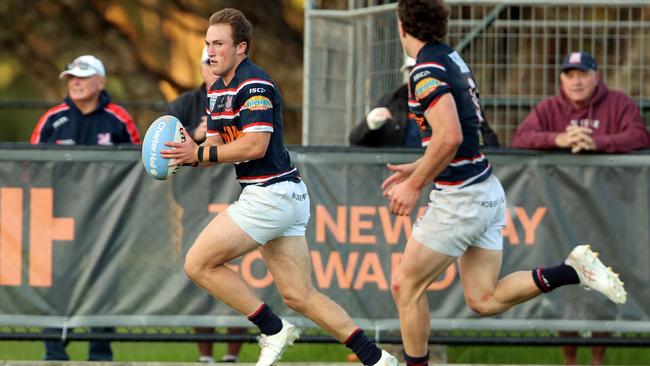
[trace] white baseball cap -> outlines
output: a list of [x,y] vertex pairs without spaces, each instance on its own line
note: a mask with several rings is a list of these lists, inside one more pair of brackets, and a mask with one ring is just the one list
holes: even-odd
[[67,65],[67,69],[59,74],[59,78],[63,80],[67,75],[79,77],[87,77],[95,75],[105,76],[105,69],[102,61],[94,56],[90,55],[85,55],[77,57],[72,63]]
[[201,62],[202,64],[205,63],[209,64],[210,63],[210,59],[208,55],[207,49],[207,45],[206,47],[205,45],[202,51],[201,58]]
[[403,72],[412,67],[415,66],[416,62],[415,59],[414,59],[410,57],[406,57],[404,64],[400,67],[400,71]]

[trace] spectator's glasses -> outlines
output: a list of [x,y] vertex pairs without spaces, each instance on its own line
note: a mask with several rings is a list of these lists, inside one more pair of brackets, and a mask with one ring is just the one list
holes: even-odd
[[77,62],[69,63],[67,66],[67,70],[72,70],[70,69],[78,68],[82,70],[90,70],[88,69],[94,70],[97,74],[101,74],[99,70],[90,64],[82,61],[75,61]]

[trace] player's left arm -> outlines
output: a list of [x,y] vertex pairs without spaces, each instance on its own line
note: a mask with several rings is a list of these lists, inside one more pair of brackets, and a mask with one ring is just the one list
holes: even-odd
[[275,87],[271,81],[260,79],[249,79],[237,94],[235,99],[239,112],[238,130],[234,139],[218,148],[218,159],[220,163],[235,163],[260,159],[265,156],[274,130]]
[[[217,147],[217,157],[218,163],[234,163],[259,159],[265,156],[270,141],[271,133],[267,132],[245,132],[235,140],[229,143],[223,144]],[[209,161],[209,148],[204,148],[204,161]]]

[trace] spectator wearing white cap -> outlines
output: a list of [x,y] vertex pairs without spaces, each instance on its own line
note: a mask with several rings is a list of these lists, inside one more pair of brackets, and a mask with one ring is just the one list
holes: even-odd
[[[103,63],[97,58],[91,55],[85,55],[77,58],[59,75],[60,79],[67,81],[67,95],[63,102],[47,111],[39,120],[31,137],[31,143],[36,144],[48,143],[66,145],[112,145],[122,143],[140,143],[139,133],[133,120],[123,107],[111,102],[110,97],[104,89],[106,73]],[[110,341],[89,341],[88,361],[111,361],[113,357]],[[65,349],[69,341],[54,340],[45,342],[45,360],[70,360]],[[112,327],[92,328],[91,333],[111,333],[115,331]],[[44,328],[43,333],[63,334],[63,329],[56,328]],[[55,281],[52,291],[66,291],[58,287]]]
[[59,75],[60,79],[67,81],[67,96],[62,103],[48,110],[39,120],[33,132],[30,140],[32,144],[47,143],[70,145],[111,145],[123,143],[140,143],[140,138],[138,130],[132,118],[124,108],[112,102],[110,96],[104,89],[106,81],[106,73],[103,63],[93,55],[84,55],[77,58]]

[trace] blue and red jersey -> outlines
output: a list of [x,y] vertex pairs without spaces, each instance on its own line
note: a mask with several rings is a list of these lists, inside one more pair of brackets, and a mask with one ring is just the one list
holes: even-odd
[[232,142],[245,133],[269,132],[271,136],[265,156],[259,159],[237,163],[235,167],[238,182],[243,186],[252,184],[261,185],[267,185],[282,181],[299,179],[299,171],[293,166],[283,140],[282,103],[280,92],[271,78],[259,67],[246,58],[238,65],[233,78],[227,87],[221,77],[214,83],[208,93],[209,104],[208,109],[209,115],[207,137],[220,135],[225,143]]
[[483,111],[480,105],[477,86],[472,72],[458,53],[446,44],[440,43],[426,43],[419,51],[416,60],[416,64],[409,76],[409,108],[419,127],[423,146],[427,146],[430,140],[434,126],[430,126],[425,119],[424,113],[435,105],[439,98],[445,94],[451,93],[455,102],[462,130],[463,140],[457,151],[453,160],[434,180],[434,188],[439,190],[453,188],[459,188],[483,181],[489,177],[492,171],[492,167],[480,149],[480,133],[479,126],[484,120]]
[[99,98],[99,103],[96,109],[88,114],[84,114],[80,111],[69,97],[65,98],[64,102],[48,110],[39,120],[32,134],[30,141],[33,144],[50,143],[64,145],[111,145],[123,143],[141,143],[140,137],[137,127],[129,114],[123,107],[111,102],[110,97],[106,91],[101,91]]

